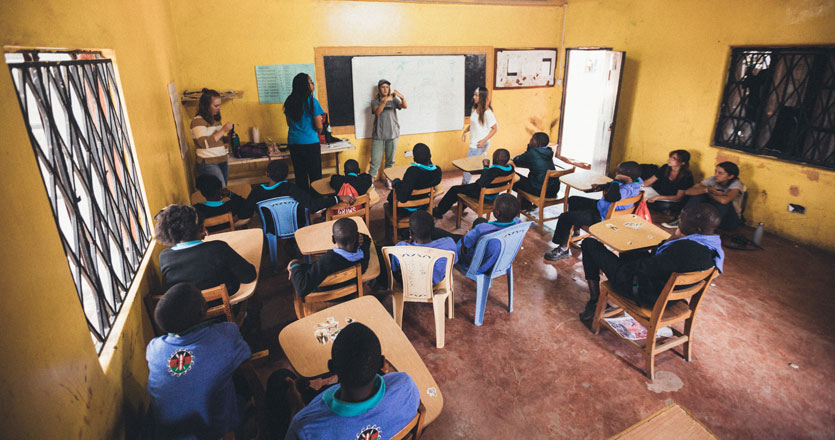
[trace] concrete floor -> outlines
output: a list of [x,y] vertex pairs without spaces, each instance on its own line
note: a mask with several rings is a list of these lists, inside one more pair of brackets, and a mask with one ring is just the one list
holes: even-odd
[[[455,319],[446,321],[446,347],[434,348],[434,320],[431,304],[406,304],[403,329],[436,379],[445,399],[442,415],[425,430],[425,439],[466,438],[608,438],[675,401],[721,438],[833,438],[835,434],[835,388],[831,375],[835,368],[835,334],[831,326],[835,313],[835,256],[766,234],[762,251],[726,251],[725,273],[714,282],[701,307],[694,339],[694,361],[689,363],[669,351],[656,357],[656,381],[645,378],[641,354],[607,331],[594,335],[577,317],[588,298],[579,252],[555,265],[545,264],[541,256],[550,248],[551,229],[542,234],[536,224],[529,231],[515,263],[515,312],[507,313],[507,285],[503,278],[496,280],[488,298],[483,327],[474,327],[475,283],[455,273]],[[263,374],[288,364],[277,343],[277,332],[295,318],[286,270],[273,274],[266,254],[257,293],[261,301],[262,330],[252,349],[270,346],[271,358],[259,368]],[[383,237],[382,203],[373,209],[371,230],[376,240]],[[437,226],[450,230],[455,229],[452,211]],[[460,173],[447,172],[444,185],[460,183]],[[382,199],[388,194],[383,184],[376,183]],[[381,296],[384,305],[390,309],[390,297]]]

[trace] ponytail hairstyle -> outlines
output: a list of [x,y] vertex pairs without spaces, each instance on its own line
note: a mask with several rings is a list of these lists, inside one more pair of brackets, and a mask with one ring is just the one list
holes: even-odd
[[738,167],[735,163],[728,161],[717,164],[717,166],[722,168],[727,173],[734,176],[734,178],[728,181],[728,185],[729,185],[736,180],[738,180],[740,171]]
[[211,89],[203,88],[198,104],[197,116],[201,116],[207,123],[212,124],[221,121],[221,116],[219,111],[217,115],[212,115],[210,107],[214,98],[221,98],[220,94],[216,91]]
[[300,121],[301,117],[305,110],[312,114],[312,109],[309,103],[311,95],[309,84],[309,76],[305,73],[299,73],[293,78],[292,85],[292,92],[286,99],[284,105],[284,111],[285,115],[294,121]]
[[[691,155],[688,151],[681,149],[677,150],[674,150],[669,153],[668,157],[675,155],[677,159],[681,164],[679,172],[676,178],[676,181],[680,180],[682,177],[687,176],[692,174],[689,168],[689,164]],[[671,168],[668,167],[665,173],[665,177],[669,180],[669,176],[671,172]]]
[[480,124],[484,125],[485,119],[485,113],[487,109],[493,110],[489,101],[489,89],[482,87],[477,87],[475,91],[478,94],[479,100],[478,104],[474,103],[472,109],[478,113],[479,117],[478,117]]

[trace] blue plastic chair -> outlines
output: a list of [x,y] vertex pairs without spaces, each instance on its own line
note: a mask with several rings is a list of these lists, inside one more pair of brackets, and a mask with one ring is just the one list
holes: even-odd
[[[477,243],[472,260],[468,267],[458,263],[455,267],[463,274],[477,283],[476,310],[474,320],[475,326],[482,326],[487,298],[493,279],[503,275],[507,275],[508,287],[508,312],[513,312],[513,274],[512,265],[527,232],[533,222],[524,222],[519,224],[482,236]],[[495,264],[489,272],[481,274],[477,273],[484,259],[488,242],[492,239],[498,239],[501,244],[501,249]]]
[[[257,203],[257,207],[261,220],[263,230],[269,246],[270,258],[275,270],[278,271],[278,263],[277,238],[283,239],[292,238],[299,227],[297,217],[298,202],[290,196],[283,196],[262,201]],[[269,231],[268,224],[265,218],[265,211],[270,214],[273,231]],[[309,216],[306,208],[304,211],[305,226],[309,225]]]

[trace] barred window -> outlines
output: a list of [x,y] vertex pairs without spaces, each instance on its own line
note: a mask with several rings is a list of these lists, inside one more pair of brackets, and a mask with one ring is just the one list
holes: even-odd
[[23,116],[81,305],[96,349],[100,353],[150,242],[151,228],[146,213],[144,189],[140,185],[134,153],[127,127],[126,116],[112,61],[95,52],[58,52],[21,51],[6,53],[6,60],[11,72]]
[[714,144],[754,154],[772,156],[788,161],[835,169],[835,48],[806,47],[802,48],[736,48],[732,50],[727,77],[714,136]]

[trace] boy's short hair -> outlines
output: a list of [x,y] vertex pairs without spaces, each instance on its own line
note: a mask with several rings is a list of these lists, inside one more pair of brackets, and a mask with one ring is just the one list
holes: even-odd
[[617,169],[617,173],[630,177],[634,181],[641,177],[641,169],[640,165],[636,162],[632,161],[627,161],[620,164]]
[[222,187],[222,183],[216,176],[208,174],[201,174],[196,180],[196,187],[206,199],[215,198],[219,197]]
[[179,283],[168,289],[156,306],[154,313],[154,319],[160,329],[167,333],[179,334],[204,320],[207,308],[206,302],[201,292],[193,283]]
[[348,247],[357,242],[358,234],[358,228],[356,223],[350,218],[339,218],[334,224],[332,228],[333,237],[336,244],[340,247]]
[[191,205],[174,205],[168,206],[158,213],[155,219],[157,223],[155,227],[155,238],[164,245],[172,246],[184,241],[196,240],[203,229],[203,219],[199,217],[197,211]]
[[426,211],[422,210],[418,210],[411,214],[409,220],[409,227],[414,237],[423,240],[430,239],[434,228],[434,217]]
[[279,160],[270,161],[267,167],[267,173],[271,180],[275,182],[285,181],[288,175],[288,167],[283,161]]
[[357,161],[353,159],[348,159],[344,164],[344,171],[345,175],[349,174],[350,173],[360,174],[360,169],[359,165]]
[[533,135],[533,136],[537,141],[537,143],[541,146],[546,146],[548,145],[550,141],[549,137],[546,133],[542,132],[538,132]]
[[495,200],[493,206],[493,214],[499,222],[508,222],[517,217],[520,211],[520,203],[516,197],[507,193],[501,193]]
[[420,164],[427,165],[431,163],[431,152],[428,146],[422,143],[417,143],[413,148],[413,155],[415,162]]
[[493,163],[499,165],[506,165],[510,159],[510,154],[508,150],[501,148],[494,151],[492,158],[493,158]]
[[366,385],[372,382],[383,364],[380,341],[371,329],[360,323],[354,322],[342,329],[333,344],[332,349],[330,366],[333,372],[337,374],[341,385],[351,387],[358,387]]
[[685,208],[682,212],[680,218],[680,223],[679,228],[684,235],[696,234],[712,235],[721,222],[721,217],[717,208],[710,204],[706,203],[699,203],[698,205]]
[[734,178],[738,178],[740,172],[739,167],[735,163],[728,161],[717,164],[717,166],[722,168],[727,173],[734,176]]

